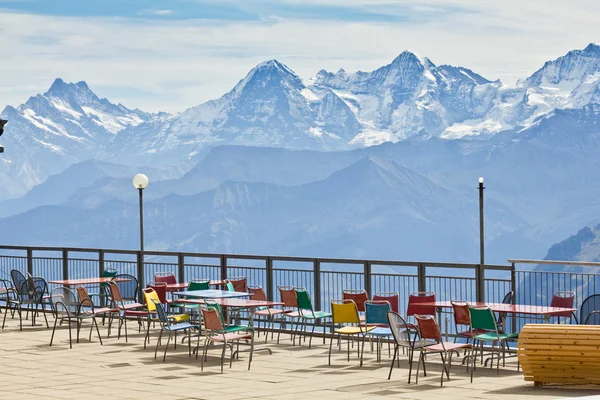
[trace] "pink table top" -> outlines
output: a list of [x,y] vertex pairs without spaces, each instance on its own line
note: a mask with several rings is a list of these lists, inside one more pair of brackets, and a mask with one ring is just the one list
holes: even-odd
[[[167,291],[178,291],[183,289],[187,289],[189,283],[184,282],[180,282],[180,283],[171,284],[167,284]],[[224,282],[220,280],[211,280],[209,284],[211,286],[221,286]]]
[[110,277],[98,277],[94,278],[75,279],[65,280],[55,280],[47,282],[51,284],[56,284],[64,286],[90,285],[95,285],[105,283],[112,281],[118,282],[129,281],[125,278],[119,278],[115,279]]
[[[476,307],[489,307],[492,311],[502,313],[526,314],[529,315],[544,315],[548,316],[568,312],[576,312],[577,308],[567,308],[529,305],[518,305],[499,303],[472,302],[467,304]],[[416,305],[423,306],[431,306],[437,308],[452,308],[452,305],[450,301],[440,301],[436,302],[413,303]]]
[[[276,306],[282,306],[285,304],[282,302],[266,301],[258,300],[254,300],[234,298],[216,298],[214,299],[210,299],[210,303],[216,303],[224,307],[241,308],[271,307]],[[204,304],[206,302],[202,299],[183,299],[177,300],[177,304],[178,303]]]

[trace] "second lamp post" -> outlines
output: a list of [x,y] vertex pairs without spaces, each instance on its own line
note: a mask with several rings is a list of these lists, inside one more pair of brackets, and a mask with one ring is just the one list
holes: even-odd
[[144,252],[144,239],[143,216],[143,191],[148,185],[149,181],[147,176],[143,174],[136,174],[133,179],[133,185],[139,192],[139,210],[140,216],[139,214],[140,228],[140,250]]

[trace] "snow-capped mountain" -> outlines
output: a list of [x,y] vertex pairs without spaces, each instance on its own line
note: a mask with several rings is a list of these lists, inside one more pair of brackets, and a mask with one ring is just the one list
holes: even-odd
[[6,173],[0,175],[1,198],[13,197],[23,194],[33,186],[42,182],[50,175],[60,172],[73,163],[97,157],[104,147],[116,133],[129,126],[135,126],[150,120],[163,118],[164,114],[151,114],[129,109],[120,104],[116,105],[105,99],[101,99],[92,92],[85,82],[67,83],[60,79],[56,79],[48,91],[30,98],[27,102],[16,108],[7,106],[0,115],[9,121],[7,128],[8,134],[3,137],[3,143],[7,150],[1,159]]
[[326,149],[342,147],[358,134],[361,127],[348,105],[330,90],[326,88],[314,90],[310,88],[289,68],[276,60],[271,60],[258,65],[228,93],[220,98],[189,109],[174,117],[161,123],[151,123],[125,130],[119,133],[112,143],[116,152],[126,145],[143,143],[144,154],[153,154],[157,151],[194,155],[202,148],[219,144],[227,144],[297,148],[315,148]]
[[340,96],[352,105],[365,129],[352,142],[358,144],[371,144],[389,140],[396,141],[420,134],[437,136],[454,123],[483,116],[490,106],[500,84],[488,80],[468,69],[443,65],[438,67],[427,58],[420,57],[406,50],[389,64],[374,71],[350,73],[341,70],[334,74],[321,70],[314,80],[315,86],[331,88]]

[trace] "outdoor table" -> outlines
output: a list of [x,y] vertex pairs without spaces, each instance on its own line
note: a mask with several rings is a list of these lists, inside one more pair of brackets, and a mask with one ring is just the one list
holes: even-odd
[[[577,308],[567,308],[527,305],[511,304],[497,303],[475,302],[468,302],[469,306],[476,307],[489,307],[493,312],[511,314],[536,315],[541,315],[547,323],[551,317],[567,312],[576,312]],[[438,313],[438,321],[441,321],[442,308],[452,308],[451,301],[437,301],[433,302],[415,303],[415,305],[422,306],[430,306],[435,307]]]
[[47,282],[50,284],[55,284],[68,287],[70,286],[89,285],[98,285],[104,283],[111,282],[109,281],[120,282],[127,281],[130,279],[124,278],[102,277],[96,277],[94,278],[73,279],[63,280],[55,280]]
[[211,290],[201,290],[189,291],[173,292],[173,295],[187,297],[191,298],[206,299],[215,299],[232,298],[236,298],[249,296],[252,294],[245,292],[235,292],[220,290]]
[[[183,282],[178,282],[180,283],[168,284],[166,285],[166,289],[168,292],[172,292],[184,290],[189,286],[189,283]],[[209,286],[220,286],[224,283],[223,282],[222,280],[210,280]]]

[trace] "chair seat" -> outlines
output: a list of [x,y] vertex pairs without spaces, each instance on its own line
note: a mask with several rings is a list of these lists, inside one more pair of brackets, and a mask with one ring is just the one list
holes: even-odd
[[472,338],[478,335],[481,335],[489,332],[489,331],[482,329],[477,329],[473,331],[470,330],[458,333],[459,336],[468,338]]
[[164,330],[171,331],[177,331],[187,329],[195,329],[198,327],[187,322],[183,322],[181,323],[174,324],[172,325],[168,325],[164,327]]
[[370,331],[369,330],[369,335],[386,337],[392,335],[391,329],[390,328],[378,327],[373,327],[375,328]]
[[236,332],[230,332],[226,333],[220,333],[214,336],[209,337],[213,341],[219,342],[228,341],[239,340],[248,339],[248,340],[252,339],[252,335],[250,334],[243,334]]
[[123,311],[122,311],[125,317],[130,316],[141,317],[145,317],[149,315],[149,312],[146,310],[125,310]]
[[234,325],[230,325],[225,327],[225,332],[231,333],[234,332],[246,331],[250,331],[254,330],[254,328],[249,326]]
[[122,306],[121,308],[119,305],[119,309],[125,310],[129,310],[139,308],[144,308],[144,305],[139,303],[127,303]]
[[82,309],[82,313],[85,314],[90,314],[99,315],[112,312],[117,312],[118,310],[119,309],[103,308],[94,308],[93,312],[93,314],[91,309]]
[[332,314],[327,312],[321,311],[309,312],[311,311],[305,311],[298,315],[302,318],[307,319],[311,319],[328,318],[332,316]]
[[284,315],[291,318],[298,318],[300,315],[298,311],[286,310],[284,310]]
[[483,341],[492,341],[505,340],[514,339],[518,338],[518,333],[507,334],[503,334],[501,333],[497,335],[495,332],[488,332],[475,336],[475,339]]
[[275,308],[267,308],[269,309],[257,310],[255,313],[255,315],[263,316],[267,316],[283,314],[285,313],[284,310]]
[[429,351],[438,352],[446,350],[446,351],[450,351],[458,349],[468,349],[472,348],[472,344],[458,343],[444,342],[442,343],[438,343],[430,345],[423,347],[425,350]]
[[335,330],[334,332],[339,334],[348,335],[352,335],[364,333],[369,332],[375,329],[375,327],[365,327],[345,326],[343,327]]

